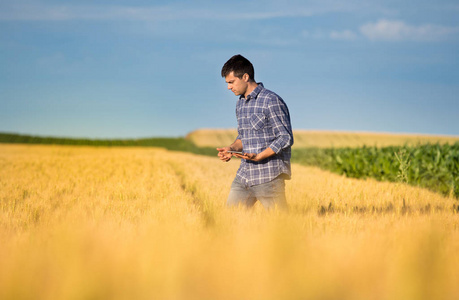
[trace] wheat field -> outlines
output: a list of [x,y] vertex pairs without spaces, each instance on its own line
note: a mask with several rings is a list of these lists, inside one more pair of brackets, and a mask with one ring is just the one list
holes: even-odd
[[[299,130],[294,130],[293,132],[295,143],[293,148],[299,148],[316,147],[320,148],[343,147],[349,147],[374,146],[378,147],[393,146],[414,145],[429,143],[438,143],[442,144],[459,142],[459,137],[455,136],[444,136],[426,135],[406,134],[384,133],[360,132]],[[234,129],[199,129],[188,134],[187,138],[198,146],[203,147],[220,147],[230,145],[237,138],[237,131]]]
[[286,184],[287,200],[290,206],[289,212],[266,212],[258,204],[251,210],[224,207],[225,201],[238,165],[237,159],[225,164],[214,158],[152,148],[123,148],[21,145],[0,145],[0,299],[458,299],[459,291],[459,217],[454,208],[458,201],[419,188],[370,180],[354,180],[326,172],[316,168],[293,165],[293,179]]

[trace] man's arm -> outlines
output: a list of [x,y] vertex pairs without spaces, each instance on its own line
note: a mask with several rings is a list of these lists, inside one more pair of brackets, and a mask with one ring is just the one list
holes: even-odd
[[243,149],[242,141],[239,139],[237,139],[233,142],[234,143],[229,146],[230,150],[235,151],[242,151]]
[[[226,152],[229,151],[242,151],[243,147],[242,145],[242,141],[239,139],[237,139],[228,147],[217,148],[218,152],[218,156],[222,161],[227,162],[232,158],[233,154],[231,153]],[[234,155],[237,156],[235,153]]]
[[293,146],[293,136],[290,119],[290,115],[287,107],[285,103],[279,98],[274,98],[268,107],[269,117],[269,121],[271,124],[274,133],[276,137],[275,140],[268,146],[276,153],[278,153],[284,149]]
[[244,153],[243,155],[237,154],[232,154],[235,156],[240,158],[257,162],[268,158],[276,154],[271,148],[266,148],[266,149],[259,153],[258,154],[254,153]]

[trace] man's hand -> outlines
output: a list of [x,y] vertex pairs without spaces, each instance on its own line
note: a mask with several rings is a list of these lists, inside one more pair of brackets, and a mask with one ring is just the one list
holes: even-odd
[[234,153],[233,155],[239,158],[252,161],[257,162],[261,160],[263,160],[257,154],[253,153],[243,153],[242,155],[240,154]]
[[232,149],[229,147],[224,147],[222,148],[215,148],[219,151],[218,154],[219,159],[225,162],[227,162],[232,159],[232,154],[227,152],[228,151]]
[[251,161],[258,162],[262,161],[276,154],[275,153],[275,152],[269,147],[257,154],[255,153],[250,153],[236,154],[234,153],[233,155],[239,158]]

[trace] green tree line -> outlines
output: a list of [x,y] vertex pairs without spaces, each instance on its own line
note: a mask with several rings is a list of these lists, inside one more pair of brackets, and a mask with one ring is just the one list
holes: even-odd
[[215,155],[216,151],[214,148],[208,147],[198,147],[190,141],[180,137],[178,138],[153,138],[131,139],[85,139],[69,138],[47,137],[41,137],[35,136],[4,133],[0,133],[0,143],[10,143],[33,144],[45,144],[68,145],[93,146],[119,146],[158,147],[176,151],[182,151],[205,155]]

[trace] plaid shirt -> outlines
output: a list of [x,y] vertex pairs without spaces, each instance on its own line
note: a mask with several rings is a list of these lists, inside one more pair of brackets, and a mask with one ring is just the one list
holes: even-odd
[[290,160],[291,156],[291,147],[293,144],[293,137],[289,112],[287,106],[281,97],[269,90],[265,89],[262,83],[258,83],[258,86],[245,99],[243,95],[239,98],[236,107],[236,113],[238,124],[238,138],[242,141],[243,149],[242,151],[246,153],[254,153],[258,154],[267,148],[271,148],[276,154],[262,161],[258,162],[250,161],[242,159],[241,164],[237,172],[236,176],[240,182],[250,186],[256,185],[268,182],[282,174],[286,174],[290,180],[291,172]]

